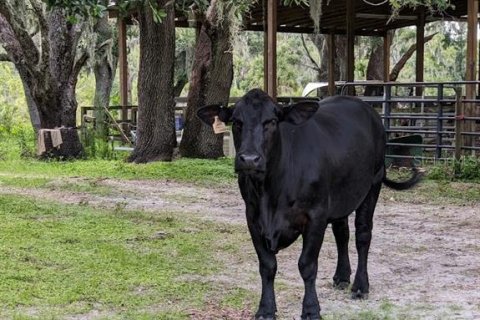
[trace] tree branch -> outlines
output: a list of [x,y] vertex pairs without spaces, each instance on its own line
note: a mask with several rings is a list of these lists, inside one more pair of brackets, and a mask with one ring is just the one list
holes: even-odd
[[214,25],[216,22],[218,18],[217,7],[217,0],[211,0],[210,3],[209,7],[207,9],[205,16],[207,21],[212,25]]
[[[33,40],[30,36],[27,30],[21,27],[22,24],[17,21],[16,18],[18,15],[11,11],[11,9],[5,1],[0,1],[0,17],[4,16],[3,17],[3,25],[12,31],[16,39],[16,41],[20,46],[28,64],[32,65],[36,65],[39,60],[39,53],[37,48]],[[0,33],[4,33],[4,27],[2,27]]]
[[[403,55],[393,68],[389,76],[389,80],[392,81],[396,81],[400,72],[403,68],[407,62],[416,50],[417,48],[417,44],[415,43],[410,46],[410,47]],[[435,33],[423,38],[424,39],[424,43],[426,43],[432,39],[437,33]]]
[[41,33],[41,41],[42,47],[41,60],[41,64],[40,69],[43,70],[48,65],[49,59],[49,40],[48,36],[49,28],[45,15],[43,8],[43,4],[37,0],[29,0],[30,3],[37,18]]
[[319,72],[321,69],[317,62],[314,60],[306,44],[303,33],[301,36],[302,44],[305,50],[310,61],[312,62],[313,66],[313,68],[311,65],[311,68]]
[[76,82],[78,78],[80,72],[82,68],[85,64],[89,57],[89,55],[87,51],[86,51],[82,53],[82,54],[75,63],[72,74],[71,78]]
[[0,43],[7,53],[1,55],[7,57],[10,62],[14,63],[23,81],[27,84],[35,78],[35,72],[32,72],[31,65],[27,63],[23,50],[10,25],[2,14],[0,14]]
[[12,62],[10,58],[7,54],[3,53],[4,54],[0,54],[0,62]]
[[19,63],[19,62],[24,60],[24,56],[23,51],[20,44],[16,38],[12,29],[10,25],[4,16],[0,12],[0,43],[9,55],[9,60],[15,63]]
[[48,33],[48,24],[44,15],[44,12],[42,3],[37,1],[38,0],[29,0],[35,14],[38,19],[39,25],[42,32]]

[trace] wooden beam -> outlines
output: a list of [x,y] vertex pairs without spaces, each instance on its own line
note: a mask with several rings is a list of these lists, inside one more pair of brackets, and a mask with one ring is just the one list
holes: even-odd
[[390,61],[391,53],[390,48],[391,50],[392,33],[389,31],[387,31],[384,36],[383,39],[383,62],[384,66],[383,79],[386,82],[390,81]]
[[[419,14],[417,23],[416,42],[416,82],[424,82],[424,52],[425,44],[424,40],[425,36],[425,12],[422,8]],[[423,92],[423,87],[416,87],[416,95],[421,96]]]
[[[128,69],[127,54],[127,50],[126,21],[121,17],[117,17],[118,29],[119,34],[118,34],[119,66],[119,71],[120,93],[120,103],[122,106],[122,110],[121,119],[122,123],[125,123],[128,118],[128,111],[126,107],[129,103],[128,98]],[[127,130],[126,124],[124,124],[122,129]]]
[[[356,16],[358,18],[365,19],[384,20],[389,20],[393,17],[389,14],[385,14],[365,13],[357,13]],[[399,16],[395,16],[395,20],[404,20],[415,21],[419,18],[416,16],[412,16],[414,15],[409,16],[401,15],[397,15]]]
[[466,59],[467,63],[466,70],[466,81],[472,81],[476,80],[476,64],[477,50],[478,44],[477,37],[478,15],[477,17],[478,7],[478,0],[468,0],[468,17],[467,46],[467,55]]
[[[476,79],[480,81],[480,66],[480,46],[477,45],[478,49],[477,56],[477,72],[478,74]],[[477,96],[480,96],[480,84],[477,89]],[[479,11],[480,9],[480,3],[479,5]]]
[[264,34],[263,38],[264,42],[263,56],[264,74],[264,91],[267,92],[268,88],[268,33],[267,29],[268,27],[266,23],[268,14],[265,1],[262,1],[263,11],[263,22],[260,29],[258,30],[263,30]]
[[126,26],[125,22],[122,18],[118,18],[118,31],[119,33],[118,38],[119,44],[118,42],[119,52],[119,67],[120,89],[120,105],[128,105],[128,68],[127,55],[126,32]]
[[[277,32],[286,33],[300,33],[309,34],[314,33],[313,27],[293,26],[278,26]],[[356,30],[354,35],[361,36],[381,36],[384,34],[384,30]],[[254,25],[248,24],[244,26],[243,30],[254,31],[264,31],[263,25]],[[327,28],[321,28],[319,33],[324,34],[328,34],[331,29]],[[336,29],[336,34],[341,35],[345,35],[347,31],[340,29]]]
[[[467,36],[467,55],[466,59],[467,63],[466,70],[466,81],[472,81],[477,80],[476,78],[478,43],[477,34],[478,20],[479,0],[468,0],[468,6],[467,29],[468,27]],[[476,92],[476,85],[466,85],[466,99],[474,99]],[[464,110],[465,116],[475,116],[475,104],[471,103],[467,103]],[[473,132],[475,128],[475,123],[472,121],[466,121],[464,128],[466,132]],[[466,137],[465,141],[465,145],[470,146],[474,143],[472,137]]]
[[327,38],[328,44],[328,92],[330,96],[336,95],[335,94],[336,89],[335,86],[335,54],[336,50],[335,43],[335,35],[333,31],[332,32],[328,34]]
[[265,72],[266,84],[266,92],[275,100],[277,96],[277,83],[276,56],[277,34],[277,9],[278,5],[277,0],[267,0],[267,24],[266,39],[265,43],[266,47],[266,68]]
[[[346,48],[347,64],[346,68],[347,68],[346,72],[347,82],[353,82],[354,80],[355,61],[354,56],[354,51],[355,29],[355,1],[346,1],[346,24],[347,44]],[[348,94],[352,95],[354,94],[353,89],[355,88],[351,87],[348,90]]]

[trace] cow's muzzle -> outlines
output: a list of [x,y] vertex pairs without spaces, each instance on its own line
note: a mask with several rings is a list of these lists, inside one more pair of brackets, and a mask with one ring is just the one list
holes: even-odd
[[240,171],[249,172],[247,171],[256,172],[263,172],[264,170],[263,160],[261,156],[257,154],[252,154],[242,153],[237,155],[237,157],[235,167],[236,171]]

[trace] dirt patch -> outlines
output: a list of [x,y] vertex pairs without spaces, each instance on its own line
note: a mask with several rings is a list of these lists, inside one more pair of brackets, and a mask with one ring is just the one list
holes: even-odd
[[190,310],[189,315],[190,315],[190,319],[195,320],[217,320],[221,319],[230,320],[237,320],[252,319],[253,317],[251,310],[238,310],[229,308],[221,307],[217,305],[209,305],[201,310]]
[[[320,256],[317,287],[323,315],[328,319],[358,319],[361,314],[367,319],[368,313],[375,315],[374,319],[384,316],[401,319],[480,319],[480,202],[466,206],[450,205],[436,205],[429,203],[407,203],[388,200],[392,197],[381,197],[374,219],[374,233],[369,257],[370,293],[368,301],[351,301],[348,293],[333,289],[331,284],[336,262],[336,250],[331,229],[327,232]],[[233,224],[246,234],[242,239],[242,256],[219,252],[219,258],[230,266],[211,281],[216,282],[218,288],[240,288],[260,294],[260,281],[255,253],[248,237],[243,213],[244,207],[236,185],[227,188],[205,187],[167,181],[130,181],[106,179],[96,182],[113,190],[107,195],[63,191],[59,188],[51,187],[47,189],[28,189],[0,186],[0,194],[19,194],[68,203],[81,203],[99,207],[114,208],[120,206],[126,210],[167,211],[190,215],[217,222]],[[298,319],[301,312],[303,285],[297,269],[297,261],[301,248],[299,242],[280,252],[276,288],[279,319]],[[192,319],[250,319],[253,310],[226,310],[213,303],[201,310],[192,310]],[[356,266],[356,255],[353,239],[353,218],[351,222],[351,260],[354,271]]]

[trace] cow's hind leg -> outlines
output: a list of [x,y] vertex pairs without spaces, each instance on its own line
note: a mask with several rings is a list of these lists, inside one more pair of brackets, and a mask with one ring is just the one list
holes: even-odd
[[341,290],[345,289],[349,286],[350,282],[351,269],[348,251],[349,233],[348,216],[346,218],[332,222],[332,229],[334,234],[337,247],[337,252],[338,254],[336,271],[333,278],[333,283],[335,287]]
[[302,313],[301,320],[314,320],[321,319],[320,314],[320,306],[319,304],[315,286],[318,267],[318,256],[322,243],[327,223],[325,222],[320,225],[311,223],[303,236],[303,246],[301,255],[298,264],[300,273],[304,281],[305,293],[302,308]]
[[372,236],[373,216],[381,187],[381,182],[373,185],[368,194],[360,206],[357,208],[355,218],[355,224],[356,246],[358,254],[358,264],[354,282],[352,286],[352,298],[357,299],[361,299],[368,298],[369,288],[367,265],[368,253]]

